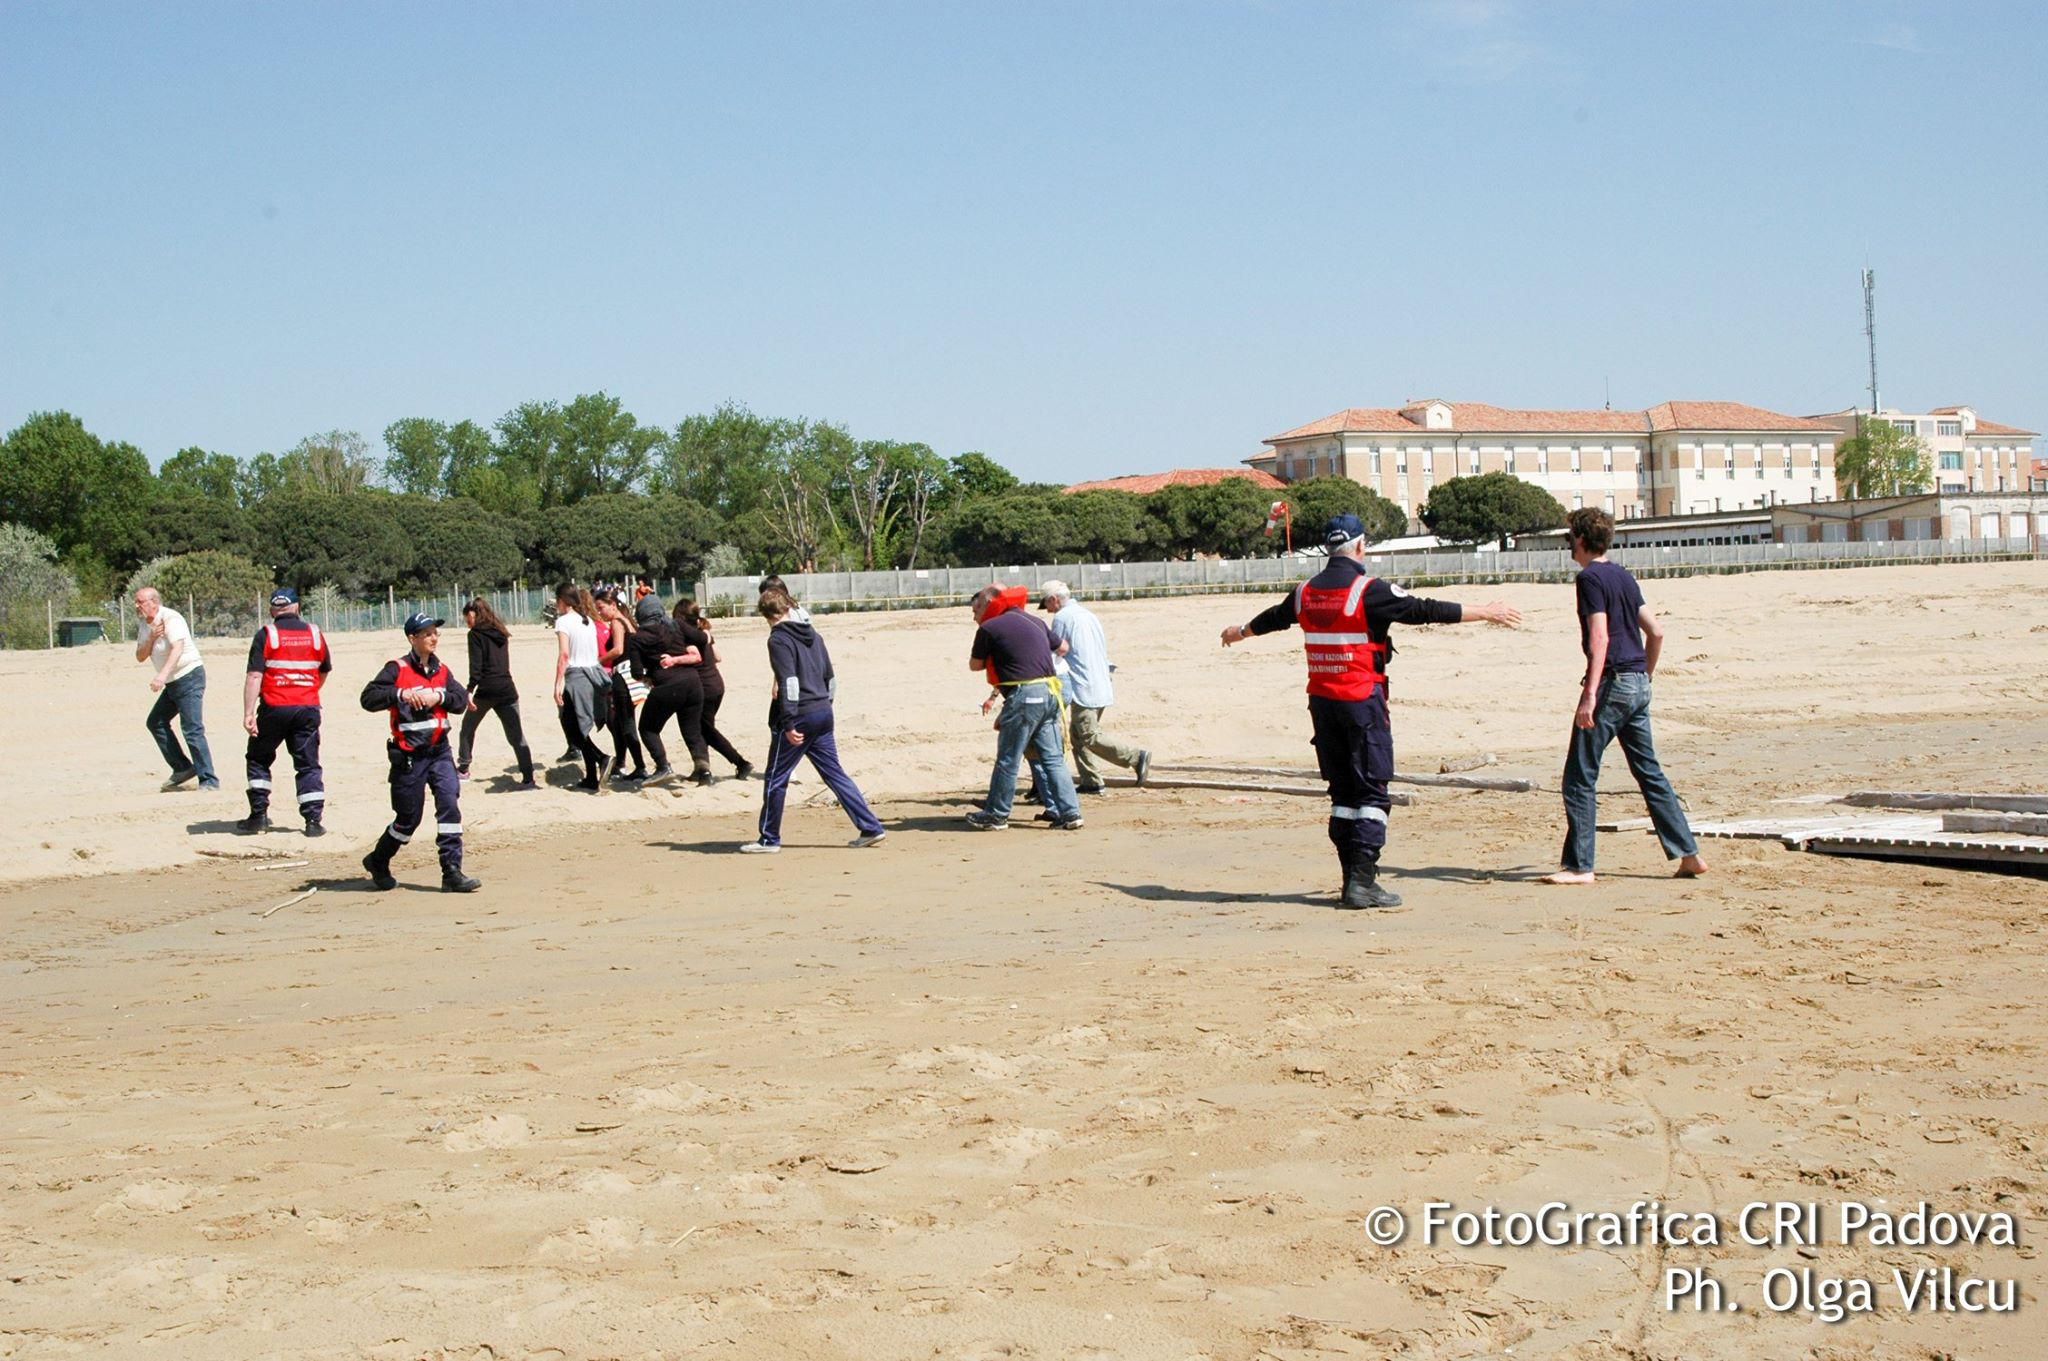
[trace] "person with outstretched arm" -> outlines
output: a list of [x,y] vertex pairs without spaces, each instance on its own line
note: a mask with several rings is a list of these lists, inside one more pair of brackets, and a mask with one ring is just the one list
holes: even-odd
[[1388,701],[1387,667],[1392,653],[1390,626],[1486,621],[1511,627],[1520,624],[1520,613],[1501,602],[1472,606],[1415,596],[1394,583],[1368,575],[1364,562],[1366,533],[1357,515],[1333,516],[1325,530],[1329,566],[1246,624],[1227,627],[1221,635],[1224,646],[1298,625],[1303,630],[1308,673],[1308,699],[1319,769],[1328,786],[1331,803],[1327,832],[1338,853],[1344,879],[1339,906],[1348,909],[1398,907],[1401,897],[1377,881],[1379,862],[1386,840],[1394,765]]
[[389,764],[393,820],[362,862],[376,888],[389,891],[398,883],[389,870],[396,852],[410,841],[422,822],[426,792],[431,789],[435,801],[437,847],[444,891],[467,893],[481,887],[480,881],[463,873],[462,820],[459,805],[460,782],[448,740],[450,714],[460,714],[470,707],[470,695],[436,654],[441,620],[417,612],[404,623],[409,651],[384,666],[361,692],[362,709],[390,715]]

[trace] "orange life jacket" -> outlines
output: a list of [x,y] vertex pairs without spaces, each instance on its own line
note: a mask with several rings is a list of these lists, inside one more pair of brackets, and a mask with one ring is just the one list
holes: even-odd
[[272,707],[317,706],[323,678],[321,667],[328,658],[327,646],[319,629],[309,623],[303,629],[281,629],[274,621],[265,626],[262,645],[263,668],[260,697],[264,704]]
[[[390,714],[392,741],[400,748],[408,752],[425,750],[444,740],[449,727],[446,710],[438,705],[431,709],[418,709],[400,700],[394,702]],[[410,651],[396,662],[397,674],[394,683],[398,691],[414,689],[439,689],[446,686],[450,673],[445,663],[439,666],[432,677],[422,674],[414,665],[413,655]]]
[[1303,632],[1308,668],[1308,694],[1346,701],[1366,700],[1386,679],[1380,664],[1387,645],[1374,642],[1369,635],[1364,598],[1373,578],[1361,575],[1346,589],[1322,589],[1304,583],[1296,589],[1296,619]]

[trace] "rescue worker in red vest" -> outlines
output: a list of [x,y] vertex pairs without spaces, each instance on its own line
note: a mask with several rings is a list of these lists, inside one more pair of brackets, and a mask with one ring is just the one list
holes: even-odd
[[400,847],[410,841],[422,820],[426,795],[431,787],[436,811],[436,839],[444,892],[473,892],[482,884],[462,871],[462,824],[458,801],[460,782],[449,744],[450,716],[468,710],[471,697],[436,654],[441,620],[416,612],[404,624],[410,648],[404,656],[386,664],[362,692],[361,703],[365,711],[390,713],[390,738],[387,748],[394,819],[362,862],[378,890],[397,887],[389,865]]
[[244,686],[244,730],[250,735],[246,757],[249,816],[235,823],[237,832],[252,834],[269,830],[273,763],[280,743],[288,749],[295,769],[298,812],[307,837],[323,836],[324,784],[319,759],[320,691],[332,663],[326,641],[318,627],[301,618],[298,591],[283,586],[270,597],[271,620],[252,640]]
[[1327,833],[1337,849],[1344,875],[1340,906],[1345,909],[1399,906],[1401,897],[1378,882],[1378,862],[1386,839],[1393,761],[1386,676],[1392,624],[1452,624],[1479,620],[1515,627],[1521,614],[1499,601],[1473,607],[1414,596],[1393,583],[1369,576],[1364,565],[1365,529],[1357,516],[1345,514],[1331,518],[1325,534],[1329,566],[1246,625],[1226,627],[1221,636],[1226,647],[1248,638],[1300,625],[1307,657],[1309,706],[1320,773],[1327,782],[1332,805]]

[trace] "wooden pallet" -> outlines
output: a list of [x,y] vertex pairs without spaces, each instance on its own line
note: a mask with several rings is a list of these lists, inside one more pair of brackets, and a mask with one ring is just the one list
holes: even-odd
[[1873,817],[1773,817],[1693,824],[1694,835],[1721,838],[1778,840],[1795,849],[1803,849],[1813,838],[1863,835],[1891,836],[1938,834],[1942,831],[1940,816],[1887,814]]
[[2036,866],[2048,872],[2048,836],[2018,836],[1996,832],[1973,834],[1944,826],[1944,817],[1932,814],[1894,814],[1874,817],[1764,818],[1693,825],[1697,836],[1778,840],[1791,849],[1831,855],[1874,858],[1947,860]]

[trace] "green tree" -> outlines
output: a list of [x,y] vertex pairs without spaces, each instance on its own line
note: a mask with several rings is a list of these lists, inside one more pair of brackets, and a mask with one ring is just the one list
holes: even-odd
[[572,503],[587,497],[631,492],[641,488],[654,464],[654,455],[666,437],[659,427],[642,426],[617,398],[601,392],[576,397],[560,412],[558,445],[553,456],[560,475],[559,503]]
[[47,534],[65,555],[79,548],[104,561],[121,562],[137,549],[142,518],[154,479],[145,456],[126,442],[105,443],[88,431],[74,415],[60,411],[35,413],[0,442],[0,521],[22,524]]
[[694,577],[707,553],[718,541],[720,526],[712,510],[679,498],[613,494],[593,497],[544,512],[538,560],[548,580],[589,581],[646,574],[651,577]]
[[233,502],[237,497],[241,466],[233,456],[188,446],[164,461],[157,473],[158,480],[166,487],[189,492],[218,501]]
[[1838,494],[1846,498],[1884,497],[1925,492],[1932,488],[1933,460],[1927,445],[1915,435],[1898,429],[1889,420],[1865,418],[1860,432],[1838,444],[1834,457],[1834,471]]
[[727,402],[708,414],[692,415],[678,424],[661,449],[661,459],[653,479],[655,487],[712,508],[725,520],[736,520],[764,506],[774,477],[777,449],[793,436],[792,421],[758,416],[741,404]]
[[398,584],[414,592],[452,587],[483,588],[508,584],[524,576],[525,556],[512,530],[501,519],[468,499],[440,500],[425,496],[404,495],[391,497],[385,502],[410,543],[413,563]]
[[402,493],[430,496],[443,494],[448,485],[447,427],[441,422],[421,417],[407,417],[391,423],[382,434],[388,452],[382,465],[386,484]]
[[284,484],[292,491],[327,494],[344,494],[361,490],[368,482],[374,467],[367,442],[357,432],[334,430],[306,437],[278,460]]
[[911,454],[904,461],[902,486],[904,526],[908,537],[906,567],[915,570],[933,522],[955,489],[949,463],[922,444],[909,447],[923,452]]
[[788,423],[771,451],[772,478],[762,506],[752,517],[766,526],[768,538],[789,568],[801,571],[815,570],[825,549],[838,547],[844,535],[836,493],[845,485],[854,457],[855,444],[845,427],[826,422],[799,421]]
[[1567,512],[1546,490],[1501,471],[1450,479],[1435,488],[1420,511],[1421,520],[1437,537],[1451,543],[1470,544],[1497,539],[1504,549],[1509,536],[1562,527]]
[[1151,549],[1154,522],[1142,497],[1124,491],[1095,490],[1062,495],[1054,503],[1063,525],[1061,554],[1097,562],[1125,561],[1140,557]]
[[21,524],[0,524],[0,647],[15,649],[47,647],[50,604],[60,612],[69,612],[77,588],[72,577],[58,562],[56,543],[47,535]]
[[166,604],[186,613],[188,625],[197,633],[219,636],[253,631],[260,616],[257,608],[275,586],[269,571],[239,554],[209,550],[154,558],[136,571],[126,584],[128,594],[147,586],[156,589]]
[[1019,486],[1019,480],[1015,475],[984,453],[969,451],[953,457],[951,461],[954,479],[961,493],[970,498],[1000,495]]
[[413,567],[414,549],[387,497],[375,495],[342,495],[311,492],[284,492],[265,500],[254,512],[255,526],[270,567],[281,582],[306,590],[331,580],[348,593],[382,592],[386,586],[397,582]]
[[285,471],[278,456],[270,453],[260,453],[241,464],[236,481],[236,496],[239,503],[245,510],[252,510],[258,505],[285,488]]
[[1321,531],[1331,517],[1341,514],[1357,515],[1365,526],[1369,542],[1401,536],[1406,531],[1407,519],[1401,508],[1377,492],[1349,478],[1335,475],[1305,479],[1289,484],[1285,489],[1268,493],[1271,500],[1285,500],[1291,509],[1296,547],[1321,543]]
[[537,509],[561,504],[561,477],[555,454],[563,437],[561,408],[553,401],[530,401],[513,408],[497,421],[497,454],[494,462],[501,475],[497,485],[487,491],[470,483],[458,486],[457,490],[489,504],[500,499]]
[[143,522],[142,543],[138,558],[144,560],[214,549],[248,556],[255,547],[251,516],[232,499],[201,494],[179,484],[160,485],[152,496]]
[[1246,478],[1235,477],[1204,485],[1171,485],[1144,498],[1154,523],[1154,543],[1172,558],[1211,555],[1232,558],[1272,554],[1279,549],[1262,533],[1272,499],[1278,499]]
[[1003,495],[963,499],[947,511],[938,530],[947,559],[957,566],[1000,566],[1057,561],[1065,531],[1058,499],[1062,493],[1018,490]]

